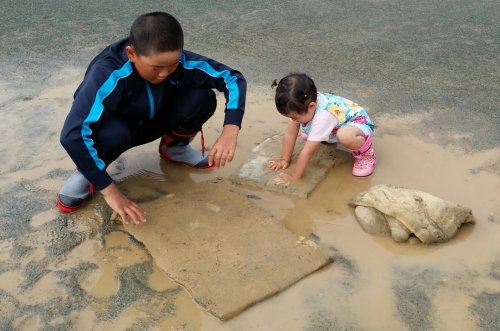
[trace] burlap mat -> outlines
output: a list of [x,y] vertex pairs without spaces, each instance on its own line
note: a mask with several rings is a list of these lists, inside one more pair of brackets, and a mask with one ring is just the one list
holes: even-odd
[[326,254],[313,242],[291,232],[279,221],[257,207],[235,187],[226,181],[215,180],[211,182],[200,183],[181,192],[174,192],[143,205],[147,212],[147,224],[139,226],[131,225],[126,226],[126,230],[145,246],[154,259],[155,263],[173,279],[185,287],[200,305],[222,320],[228,319],[250,306],[285,289],[302,278],[331,262],[330,257]]

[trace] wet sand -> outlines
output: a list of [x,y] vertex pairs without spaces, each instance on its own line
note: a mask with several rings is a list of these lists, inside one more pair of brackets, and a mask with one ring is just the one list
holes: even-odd
[[[91,216],[82,216],[88,221],[74,222],[54,210],[53,200],[60,185],[73,168],[53,139],[43,144],[50,145],[31,168],[3,173],[4,192],[12,187],[28,201],[39,204],[28,222],[18,218],[16,225],[4,230],[4,238],[1,242],[0,296],[3,302],[1,324],[4,328],[31,330],[54,328],[89,330],[119,329],[188,330],[403,330],[437,329],[444,330],[492,330],[499,325],[500,247],[498,236],[500,229],[500,178],[494,167],[500,153],[499,148],[477,152],[465,152],[457,148],[444,147],[432,142],[433,137],[420,137],[405,128],[418,128],[419,118],[410,116],[395,117],[382,114],[375,117],[377,128],[374,144],[379,160],[375,174],[367,178],[351,177],[352,158],[342,158],[307,200],[275,193],[245,189],[257,206],[269,212],[296,234],[312,238],[335,259],[334,263],[297,283],[280,294],[250,308],[227,322],[221,322],[194,303],[187,291],[171,280],[157,267],[146,249],[130,237],[118,224],[98,224]],[[358,224],[348,203],[354,195],[378,183],[390,183],[424,191],[471,208],[477,220],[476,224],[463,226],[449,243],[429,246],[394,243],[393,239],[366,234]],[[227,178],[244,162],[254,146],[285,128],[286,120],[273,109],[271,90],[260,88],[249,91],[248,109],[235,160],[224,169],[209,172],[195,171],[159,160],[156,142],[128,151],[109,170],[117,181],[139,172],[158,183],[159,192],[216,178]],[[56,85],[42,92],[40,97],[26,102],[41,103],[48,98],[67,108],[67,100],[57,98],[77,83],[69,74],[63,86]],[[219,133],[222,114],[220,110],[205,126],[205,138],[209,144]],[[138,185],[130,194],[139,200],[153,199]],[[15,160],[14,149],[4,143],[3,149]],[[61,124],[65,113],[61,110],[54,118]],[[12,214],[27,215],[27,211],[11,210]]]

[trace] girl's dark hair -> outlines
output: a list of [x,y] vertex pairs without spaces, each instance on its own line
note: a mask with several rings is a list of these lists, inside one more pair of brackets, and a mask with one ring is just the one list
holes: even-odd
[[292,73],[283,78],[278,83],[275,79],[271,87],[276,87],[275,103],[278,111],[284,115],[288,115],[290,111],[294,111],[300,114],[307,112],[309,103],[311,102],[315,102],[317,98],[317,89],[312,79],[304,73]]
[[161,52],[164,52],[182,50],[184,41],[182,27],[175,17],[165,12],[151,12],[139,16],[133,23],[130,31],[129,44],[133,46],[137,55],[149,55]]

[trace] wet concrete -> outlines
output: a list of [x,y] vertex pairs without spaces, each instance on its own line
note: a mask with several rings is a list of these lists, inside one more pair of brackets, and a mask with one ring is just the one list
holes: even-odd
[[[267,139],[252,149],[252,154],[249,158],[231,177],[231,181],[236,184],[246,187],[251,187],[263,189],[269,191],[282,193],[303,198],[307,198],[321,182],[326,176],[329,171],[334,165],[339,153],[336,144],[322,144],[308,163],[308,166],[301,178],[292,185],[276,185],[273,181],[281,171],[275,172],[268,167],[268,161],[273,160],[280,159],[283,140],[283,135],[276,135]],[[297,138],[291,158],[293,164],[304,146],[304,140]]]
[[[0,167],[0,329],[101,329],[258,330],[374,330],[389,329],[496,330],[500,324],[499,220],[500,126],[499,20],[500,6],[497,1],[351,1],[209,2],[187,1],[166,4],[155,0],[132,3],[105,2],[68,3],[60,1],[34,3],[3,1],[0,16],[0,61],[1,162]],[[198,308],[183,289],[162,274],[144,249],[113,224],[77,224],[52,211],[56,191],[74,167],[58,143],[58,134],[86,64],[105,45],[125,35],[137,13],[160,9],[174,13],[185,27],[187,48],[214,57],[243,71],[251,88],[247,118],[241,133],[237,158],[225,169],[209,174],[190,172],[160,163],[153,144],[125,155],[110,169],[117,180],[142,169],[169,175],[172,185],[182,185],[182,179],[197,182],[218,176],[229,177],[246,159],[247,153],[266,138],[283,132],[284,122],[272,107],[271,81],[291,71],[304,71],[312,75],[321,90],[335,92],[363,105],[377,122],[375,143],[380,161],[374,176],[362,181],[350,177],[350,163],[336,167],[306,202],[259,192],[248,192],[256,204],[276,215],[295,233],[317,239],[336,261],[332,266],[224,324]],[[462,229],[448,245],[425,247],[401,245],[363,233],[347,204],[349,198],[373,184],[389,182],[419,189],[472,208],[479,223]],[[220,129],[221,117],[216,117],[207,127],[207,141],[211,142]],[[28,221],[36,215],[35,226]]]

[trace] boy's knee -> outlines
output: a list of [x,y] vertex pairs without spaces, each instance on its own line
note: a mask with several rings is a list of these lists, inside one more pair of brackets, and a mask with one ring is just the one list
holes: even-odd
[[110,117],[102,126],[94,131],[93,135],[95,139],[95,146],[98,151],[111,159],[115,158],[132,146],[133,140],[129,125],[127,123],[122,117]]
[[203,125],[215,112],[217,105],[216,93],[211,89],[197,89],[186,92],[180,97],[182,98],[176,106],[174,112],[174,116],[178,118],[173,121],[179,127],[190,130],[198,131]]
[[203,89],[205,90],[200,90],[200,96],[199,96],[201,103],[200,101],[200,106],[205,108],[205,113],[210,113],[210,116],[214,114],[217,105],[217,101],[215,92],[211,89]]

